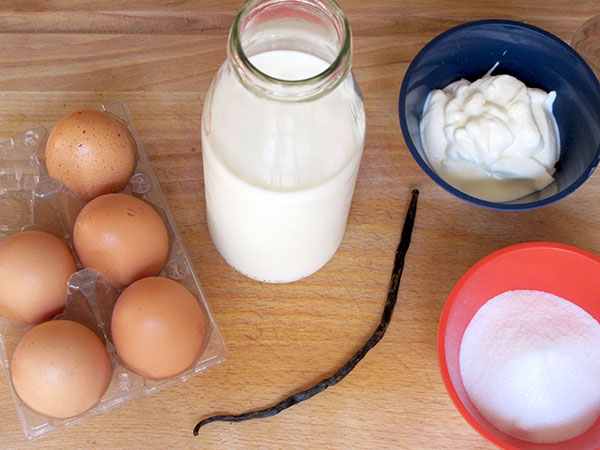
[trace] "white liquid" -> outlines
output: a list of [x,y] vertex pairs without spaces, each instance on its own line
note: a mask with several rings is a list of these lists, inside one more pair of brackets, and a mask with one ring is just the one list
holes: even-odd
[[[268,282],[289,282],[305,277],[321,268],[334,254],[342,240],[360,161],[364,139],[364,112],[361,101],[356,107],[356,97],[351,78],[346,79],[335,90],[316,100],[298,103],[284,103],[261,98],[242,86],[227,64],[221,68],[207,104],[212,104],[211,114],[204,113],[202,135],[207,217],[210,234],[219,252],[231,266],[249,277]],[[250,61],[263,72],[280,79],[297,80],[316,75],[328,67],[326,62],[314,56],[294,51],[271,51],[252,56]]]

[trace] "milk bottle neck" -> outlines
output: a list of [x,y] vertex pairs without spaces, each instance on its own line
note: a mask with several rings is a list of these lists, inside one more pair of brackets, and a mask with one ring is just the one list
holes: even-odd
[[[234,72],[242,85],[260,97],[283,102],[302,102],[314,100],[325,95],[339,85],[351,71],[351,36],[350,27],[344,13],[333,0],[250,0],[242,8],[236,17],[229,36],[228,59]],[[328,66],[324,71],[302,79],[281,79],[264,72],[251,63],[251,58],[255,55],[276,50],[297,51],[315,56],[327,62]]]

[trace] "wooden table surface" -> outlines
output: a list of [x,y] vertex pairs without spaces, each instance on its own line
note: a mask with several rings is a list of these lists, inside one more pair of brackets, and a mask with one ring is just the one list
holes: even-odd
[[[536,240],[558,241],[600,254],[600,177],[596,174],[571,196],[549,207],[517,214],[485,210],[461,202],[435,185],[413,161],[402,138],[397,115],[397,100],[402,78],[412,58],[431,38],[451,27],[474,19],[501,18],[520,20],[541,27],[569,42],[576,29],[600,10],[598,1],[531,0],[526,2],[490,0],[339,0],[350,20],[354,35],[353,71],[364,95],[368,126],[364,154],[344,240],[336,255],[322,270],[304,280],[284,285],[269,285],[244,278],[225,263],[211,242],[206,225],[200,130],[202,107],[211,79],[225,58],[227,34],[242,0],[138,0],[52,1],[13,0],[0,2],[0,138],[5,139],[40,124],[52,124],[64,113],[116,99],[124,103],[152,162],[229,351],[227,362],[183,383],[35,441],[33,448],[160,448],[310,448],[489,449],[493,447],[472,430],[457,412],[447,395],[439,373],[436,350],[437,326],[445,300],[453,285],[470,266],[489,253],[515,243]],[[393,320],[384,338],[345,380],[314,398],[272,418],[236,424],[210,423],[194,438],[191,430],[199,418],[218,412],[242,412],[270,404],[331,374],[368,339],[378,322],[385,300],[394,254],[412,188],[422,191],[416,224]],[[26,443],[6,381],[0,377],[0,448],[32,448]]]

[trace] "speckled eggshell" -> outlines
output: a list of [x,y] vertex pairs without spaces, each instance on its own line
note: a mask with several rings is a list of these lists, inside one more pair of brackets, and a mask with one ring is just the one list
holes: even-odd
[[164,277],[149,277],[137,281],[122,292],[114,307],[111,323],[112,339],[117,353],[127,367],[142,376],[155,379],[169,378],[179,374],[192,366],[202,354],[207,344],[207,320],[203,310],[191,292],[178,282]]
[[16,347],[11,363],[11,376],[14,388],[18,396],[31,409],[45,416],[57,418],[65,418],[78,415],[94,407],[99,402],[109,386],[111,378],[111,363],[105,345],[96,334],[81,324],[66,320],[54,320],[39,325],[29,330]]
[[25,231],[10,236],[0,242],[0,316],[4,317],[12,322],[23,325],[28,324],[36,324],[50,319],[64,309],[67,295],[67,284],[70,277],[77,269],[73,256],[69,248],[64,243],[54,236],[44,232],[36,231]]
[[133,173],[135,162],[135,153],[134,144],[128,131],[116,120],[108,114],[97,110],[80,110],[62,117],[53,128],[48,138],[45,150],[46,167],[50,176],[60,180],[86,202],[100,195],[120,191],[124,189]]
[[93,268],[116,287],[122,288],[141,278],[157,275],[166,263],[169,249],[169,239],[167,229],[160,215],[145,201],[130,195],[120,194],[105,194],[90,201],[81,211],[76,220],[73,233],[74,247],[83,265],[87,268]]

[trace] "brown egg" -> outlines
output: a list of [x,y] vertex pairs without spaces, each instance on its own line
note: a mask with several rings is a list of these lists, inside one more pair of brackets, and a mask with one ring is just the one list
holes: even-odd
[[111,321],[112,337],[117,353],[125,365],[135,372],[145,377],[157,379],[172,377],[184,371],[193,365],[201,355],[207,345],[207,321],[204,311],[195,298],[186,288],[179,283],[170,279],[161,277],[149,277],[136,282],[123,291],[115,305]]
[[111,378],[111,368],[110,359],[104,344],[90,329],[78,323],[66,320],[54,320],[38,325],[27,332],[17,346],[13,355],[11,365],[11,375],[14,388],[20,399],[33,410],[45,416],[57,418],[66,418],[80,414],[92,408],[99,402],[109,386]]
[[100,195],[120,191],[124,189],[133,173],[135,161],[134,144],[127,129],[107,113],[95,110],[80,110],[65,116],[59,120],[52,130],[48,138],[45,151],[46,165],[50,176],[62,181],[84,201],[88,201]]
[[64,309],[67,293],[67,284],[70,277],[77,269],[72,253],[66,245],[56,237],[44,232],[34,231],[26,231],[9,236],[0,243],[0,316],[18,324],[36,324],[50,319]]
[[75,249],[83,265],[96,270],[115,286],[121,288],[139,279],[158,274],[166,262],[169,249],[168,232],[159,214],[145,201],[126,194],[106,194],[91,201],[82,209],[76,220],[73,235]]

